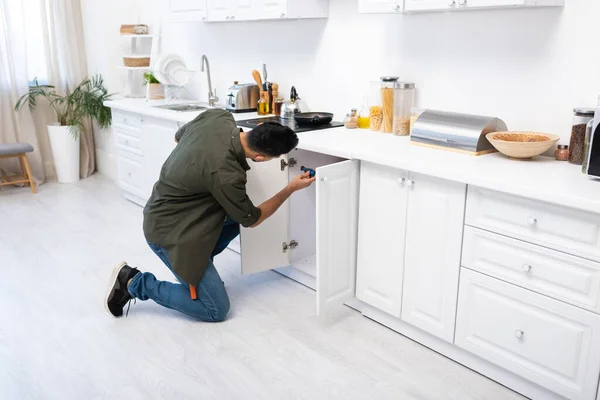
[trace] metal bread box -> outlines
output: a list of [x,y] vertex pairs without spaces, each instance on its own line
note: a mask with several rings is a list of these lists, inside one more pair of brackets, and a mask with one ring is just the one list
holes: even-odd
[[507,126],[501,119],[493,117],[429,110],[425,110],[418,118],[414,124],[411,134],[411,144],[442,149],[474,155],[480,155],[497,152],[485,136],[488,132],[507,131]]

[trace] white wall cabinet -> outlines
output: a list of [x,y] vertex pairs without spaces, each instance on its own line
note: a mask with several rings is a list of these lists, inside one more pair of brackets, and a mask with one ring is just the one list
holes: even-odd
[[235,21],[265,20],[274,19],[328,18],[329,0],[207,0],[207,16],[206,20],[210,22]]
[[169,0],[169,20],[172,22],[180,22],[203,21],[207,20],[207,4],[206,0]]
[[359,0],[359,13],[402,13],[404,10],[404,0]]
[[362,163],[361,178],[357,281],[357,298],[365,302],[447,341],[453,342],[455,315],[467,185],[368,163]]
[[564,6],[564,0],[359,0],[359,13],[388,13],[446,11],[465,10],[471,10],[491,8],[537,7],[544,6]]
[[272,217],[256,228],[242,228],[241,233],[241,244],[242,272],[246,274],[293,265],[316,278],[317,313],[321,314],[355,296],[356,241],[358,206],[359,161],[343,161],[338,158],[299,150],[267,163],[254,164],[248,174],[247,192],[250,198],[257,205],[274,195],[286,185],[290,178],[300,173],[300,167],[304,165],[316,169],[317,181],[313,186],[298,192]]

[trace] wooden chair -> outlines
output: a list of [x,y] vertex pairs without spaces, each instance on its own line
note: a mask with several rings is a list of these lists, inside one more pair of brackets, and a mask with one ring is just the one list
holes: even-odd
[[0,144],[0,159],[11,158],[19,158],[21,170],[21,175],[8,176],[4,176],[0,170],[0,186],[9,185],[25,184],[25,186],[30,186],[33,193],[36,194],[36,187],[32,177],[29,163],[26,154],[33,151],[34,149],[29,143],[11,143],[7,144]]

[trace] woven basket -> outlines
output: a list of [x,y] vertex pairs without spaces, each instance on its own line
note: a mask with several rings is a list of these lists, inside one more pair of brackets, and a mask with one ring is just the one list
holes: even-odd
[[125,66],[128,67],[146,67],[150,66],[150,57],[123,57],[123,61]]

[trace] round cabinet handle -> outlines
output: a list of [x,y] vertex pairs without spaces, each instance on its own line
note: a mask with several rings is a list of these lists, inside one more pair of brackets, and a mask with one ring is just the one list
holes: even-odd
[[401,177],[397,179],[397,182],[401,185],[402,185],[406,182],[406,178],[402,177]]
[[396,4],[394,8],[394,11],[399,11],[401,7],[399,4]]
[[231,16],[230,19],[233,20],[235,19],[235,16]]
[[528,264],[523,264],[522,267],[523,272],[527,273],[531,272],[532,268],[532,266]]
[[413,187],[414,185],[414,181],[410,180],[407,181],[407,186],[409,187]]
[[524,337],[524,331],[520,330],[515,330],[515,337],[520,339]]
[[467,0],[461,0],[459,3],[460,6],[465,6],[467,4]]
[[230,20],[230,17],[228,16],[226,16],[226,20]]
[[529,217],[527,220],[527,224],[530,226],[532,226],[536,225],[537,221],[537,219],[533,217]]
[[323,182],[327,182],[328,180],[328,178],[326,177],[322,177],[321,180]]
[[131,177],[132,173],[131,175],[131,172],[128,172],[128,176]]
[[450,0],[452,1],[448,4],[450,8],[451,7],[452,7],[456,5],[456,1],[454,0]]
[[280,18],[285,18],[286,16],[285,12],[284,14],[283,12],[280,16]]

